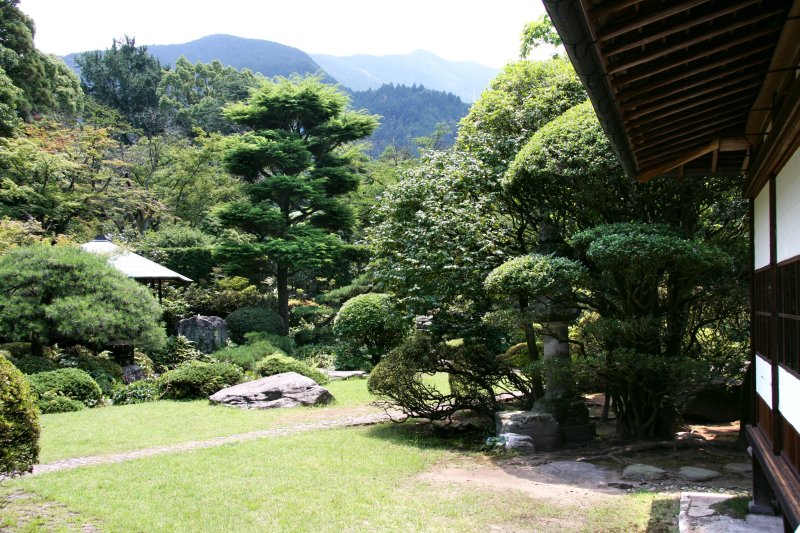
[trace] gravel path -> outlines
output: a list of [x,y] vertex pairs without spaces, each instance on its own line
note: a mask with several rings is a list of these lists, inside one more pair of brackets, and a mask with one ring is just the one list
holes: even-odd
[[324,420],[319,422],[301,424],[218,437],[200,441],[192,441],[178,444],[148,448],[119,453],[66,459],[50,463],[36,465],[30,475],[35,475],[88,466],[100,465],[124,462],[157,455],[188,451],[272,437],[285,436],[309,431],[371,425],[391,420],[390,415],[384,412],[360,416],[348,416]]

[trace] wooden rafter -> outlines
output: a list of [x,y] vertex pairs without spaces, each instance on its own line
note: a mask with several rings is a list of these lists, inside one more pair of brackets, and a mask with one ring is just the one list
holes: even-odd
[[668,121],[646,122],[629,130],[629,136],[640,136],[663,131],[668,127],[687,127],[698,123],[698,118],[703,121],[711,119],[717,114],[742,112],[748,110],[750,99],[745,97],[733,102],[722,102],[718,105],[709,107],[692,113],[686,114]]
[[596,19],[627,8],[642,2],[644,0],[618,0],[614,2],[608,2],[592,8],[588,10],[588,16],[593,19]]
[[601,28],[598,37],[600,41],[608,40],[631,31],[637,30],[647,25],[686,11],[700,5],[707,3],[712,0],[689,0],[677,4],[673,4],[664,9],[647,14],[637,14],[637,16],[630,20],[609,28]]
[[[714,139],[713,136],[709,136],[706,141],[700,140],[695,140],[676,143],[669,145],[669,149],[654,150],[650,150],[647,154],[637,158],[641,167],[650,167],[670,161],[677,157],[681,157],[685,154],[692,153],[697,150],[707,142],[714,146],[712,150],[719,150],[720,152],[745,151],[749,149],[751,145],[749,141],[744,137],[718,138]],[[681,164],[687,163],[710,152],[710,150],[690,160],[685,160]]]
[[[619,105],[622,110],[635,108],[639,108],[659,105],[664,102],[677,102],[687,98],[685,96],[669,99],[672,97],[686,93],[691,89],[698,89],[689,93],[694,96],[706,93],[738,83],[745,82],[751,79],[763,77],[764,73],[762,69],[755,70],[750,68],[747,73],[736,77],[722,76],[717,76],[707,77],[691,83],[685,84],[681,84],[673,89],[662,92],[654,96],[646,97],[642,97],[621,102]],[[733,71],[734,74],[746,69],[744,68],[738,68]]]
[[766,64],[769,60],[760,56],[756,59],[749,61],[740,61],[755,54],[751,51],[746,51],[726,60],[717,61],[715,65],[698,68],[664,77],[655,82],[643,84],[640,84],[633,88],[626,88],[619,92],[619,99],[624,100],[644,95],[650,95],[659,94],[658,89],[669,86],[677,86],[675,90],[681,90],[685,85],[676,83],[698,75],[703,74],[709,74],[691,82],[698,81],[698,85],[718,79],[720,74],[715,72],[709,72],[726,65],[730,62],[735,62],[737,70],[739,70]]
[[760,86],[760,81],[756,80],[746,84],[736,86],[726,91],[718,91],[711,95],[701,98],[684,100],[683,105],[673,105],[669,106],[663,105],[658,106],[623,115],[623,120],[635,123],[635,119],[661,111],[661,113],[655,118],[659,119],[679,113],[712,102],[719,101],[719,99],[750,91],[754,100],[756,95],[752,90]]
[[737,125],[741,125],[743,121],[742,116],[734,116],[716,121],[712,121],[705,127],[697,129],[688,129],[691,133],[687,134],[687,129],[675,131],[658,135],[650,135],[643,137],[631,141],[635,151],[644,146],[651,145],[658,145],[679,139],[695,139],[710,135],[717,136],[720,132]]
[[[614,79],[614,85],[626,85],[675,68],[688,63],[697,61],[704,58],[735,47],[744,44],[750,45],[754,39],[779,32],[779,28],[767,28],[712,47],[697,52],[690,56],[680,57],[674,60],[667,62],[660,62],[649,68],[643,69],[631,74]],[[775,44],[771,43],[764,45],[764,49],[772,48]],[[748,49],[748,55],[755,54],[758,50]],[[705,70],[710,66],[704,64],[700,69]]]
[[691,128],[694,128],[703,124],[713,124],[718,127],[730,117],[736,117],[741,123],[743,114],[747,109],[747,105],[740,105],[736,107],[721,109],[711,117],[705,113],[698,115],[690,121],[678,120],[666,125],[654,125],[650,128],[640,130],[634,133],[630,136],[631,144],[637,145],[641,145],[641,141],[647,142],[647,138],[662,138],[666,135],[678,132],[684,132]]
[[773,17],[783,11],[781,10],[773,10],[763,12],[755,16],[736,21],[721,28],[701,34],[689,39],[655,50],[647,54],[639,55],[614,65],[608,69],[608,74],[614,74],[642,64],[647,63],[664,56],[684,50],[694,45],[707,42],[711,39],[751,25],[757,24],[766,19]]
[[764,0],[745,0],[745,1],[726,6],[720,10],[714,11],[705,15],[690,19],[685,22],[671,26],[661,31],[652,33],[645,33],[639,36],[636,40],[626,43],[610,45],[606,47],[601,44],[601,51],[608,57],[649,44],[669,36],[689,29],[701,24],[712,21],[750,6],[754,4],[760,3]]
[[[751,93],[747,93],[745,89],[735,89],[724,93],[720,93],[716,98],[713,96],[705,98],[689,105],[671,109],[659,115],[647,117],[641,117],[625,121],[631,128],[638,127],[648,123],[662,123],[662,121],[678,113],[686,112],[692,109],[691,113],[695,112],[694,108],[700,106],[707,104],[712,104],[719,102],[709,107],[705,107],[698,111],[711,111],[734,101],[749,101],[751,104],[755,96]],[[732,99],[727,102],[721,100],[722,97],[732,97]],[[679,119],[685,118],[688,115],[682,115]],[[732,96],[741,94],[741,96],[734,97]]]

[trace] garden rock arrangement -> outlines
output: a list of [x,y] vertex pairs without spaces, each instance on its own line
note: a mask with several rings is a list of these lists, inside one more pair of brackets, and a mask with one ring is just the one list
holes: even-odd
[[720,477],[722,474],[716,471],[698,467],[686,466],[680,468],[679,473],[685,479],[689,481],[699,482],[708,481]]
[[313,380],[294,372],[288,372],[270,376],[223,389],[209,397],[212,403],[248,409],[264,409],[286,407],[326,405],[334,399],[332,394]]
[[560,425],[552,414],[532,411],[501,411],[496,414],[496,431],[497,435],[508,434],[528,435],[533,441],[535,448],[543,451],[552,450],[560,444],[561,436]]
[[181,320],[178,324],[178,328],[177,333],[194,342],[197,349],[204,353],[211,353],[224,347],[228,340],[228,329],[225,320],[216,316],[207,316],[198,315]]

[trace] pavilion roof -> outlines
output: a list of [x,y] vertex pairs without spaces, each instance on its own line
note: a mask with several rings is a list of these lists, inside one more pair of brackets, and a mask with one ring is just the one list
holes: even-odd
[[178,280],[188,282],[192,280],[142,256],[122,248],[103,237],[99,237],[91,241],[81,245],[82,249],[89,252],[108,256],[109,263],[126,275],[137,280],[151,280],[155,281],[162,280]]

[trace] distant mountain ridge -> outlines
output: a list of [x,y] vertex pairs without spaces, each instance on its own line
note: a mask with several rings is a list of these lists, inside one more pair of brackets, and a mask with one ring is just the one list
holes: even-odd
[[378,56],[370,55],[357,55],[342,57],[323,54],[311,54],[312,58],[327,72],[345,86],[355,90],[378,89],[382,84],[408,85],[421,84],[430,89],[453,93],[466,102],[471,102],[477,99],[498,73],[498,69],[472,62],[446,60],[424,50],[418,50],[410,54]]
[[[183,55],[190,61],[207,63],[216,59],[225,65],[238,69],[247,68],[255,72],[259,72],[269,77],[278,76],[288,76],[295,73],[306,75],[321,73],[327,82],[336,83],[334,79],[306,53],[296,48],[265,40],[244,38],[228,35],[218,34],[204,37],[187,43],[164,45],[146,45],[149,53],[158,58],[162,65],[174,65],[178,58]],[[74,53],[64,57],[65,62],[72,68],[76,69],[75,58],[81,53]]]

